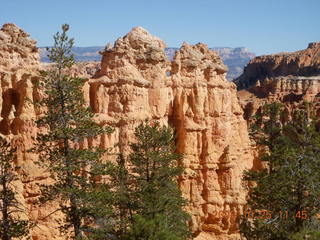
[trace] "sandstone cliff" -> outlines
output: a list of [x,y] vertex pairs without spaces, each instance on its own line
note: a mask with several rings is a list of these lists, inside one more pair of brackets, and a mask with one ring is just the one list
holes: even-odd
[[[124,37],[118,39],[112,47],[105,50],[102,54],[101,69],[84,85],[84,96],[94,111],[96,121],[103,125],[112,125],[116,130],[111,136],[105,135],[89,143],[106,148],[121,143],[114,149],[128,152],[128,142],[132,140],[134,128],[147,117],[175,127],[177,134],[177,150],[185,155],[182,164],[187,168],[180,181],[180,186],[184,195],[190,202],[187,209],[192,215],[192,227],[197,239],[240,239],[236,224],[236,218],[245,203],[246,191],[241,181],[242,171],[247,168],[251,168],[253,163],[253,155],[242,110],[236,95],[236,86],[226,80],[226,68],[217,53],[208,49],[203,43],[192,46],[185,43],[176,53],[172,62],[167,59],[164,42],[140,27],[136,27]],[[32,138],[41,130],[35,127],[34,120],[39,116],[39,110],[35,108],[29,100],[37,99],[40,93],[32,83],[40,76],[36,68],[40,69],[35,42],[29,39],[25,33],[13,24],[5,25],[0,35],[1,46],[5,49],[1,53],[0,67],[1,71],[1,133],[10,139],[18,148],[18,165],[22,167],[19,173],[21,177],[16,189],[30,219],[38,222],[31,235],[33,240],[58,239],[66,239],[58,233],[57,224],[58,214],[47,216],[54,208],[54,203],[40,206],[33,204],[39,193],[38,183],[44,183],[50,181],[46,174],[33,163],[38,157],[27,152],[32,145]],[[9,28],[13,39],[20,39],[14,44],[5,38]],[[29,54],[21,55],[18,49],[23,49]],[[221,217],[217,211],[222,211]]]
[[285,104],[286,118],[290,118],[291,112],[299,106],[304,101],[313,102],[315,107],[319,108],[320,76],[320,42],[316,43],[310,43],[307,49],[292,53],[283,53],[258,57],[252,60],[245,69],[244,74],[236,81],[240,89],[246,86],[250,86],[245,89],[239,91],[238,94],[241,104],[244,110],[244,116],[247,121],[256,113],[263,104],[277,101]]
[[272,77],[293,75],[298,76],[311,76],[320,74],[320,42],[315,42],[309,44],[307,49],[295,52],[289,53],[282,53],[270,55],[259,56],[251,60],[245,68],[243,74],[238,78],[235,81],[239,89],[247,88],[255,84],[259,79],[262,83],[265,78]]
[[[141,28],[135,28],[124,37],[117,40],[114,47],[105,51],[102,58],[101,69],[94,78],[89,81],[90,89],[90,104],[100,122],[114,125],[116,132],[110,137],[101,138],[101,146],[120,142],[123,150],[128,151],[128,141],[132,140],[134,128],[139,122],[146,118],[158,120],[164,124],[171,124],[177,131],[177,147],[179,152],[184,153],[183,165],[187,168],[181,180],[180,185],[184,195],[190,202],[188,209],[192,214],[193,229],[198,239],[238,239],[239,235],[237,230],[235,218],[240,213],[245,202],[245,191],[241,183],[241,178],[243,169],[252,167],[253,159],[245,121],[242,116],[242,112],[236,96],[236,88],[234,84],[227,82],[225,77],[227,69],[216,52],[209,50],[207,46],[202,44],[191,46],[185,43],[176,53],[172,62],[169,62],[164,51],[165,45],[161,40],[151,35],[145,30]],[[234,212],[233,216],[218,216],[218,210],[226,212]]]

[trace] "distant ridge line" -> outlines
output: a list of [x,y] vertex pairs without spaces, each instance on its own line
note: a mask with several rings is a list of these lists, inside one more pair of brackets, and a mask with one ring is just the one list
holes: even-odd
[[[220,56],[226,65],[227,65],[229,70],[227,74],[227,79],[230,81],[241,75],[244,67],[251,59],[255,57],[255,54],[244,47],[234,47],[236,48],[228,47],[212,47],[209,49],[216,51]],[[73,53],[75,54],[75,58],[76,62],[99,61],[101,61],[101,56],[99,52],[104,50],[105,46],[91,46],[87,47],[73,47]],[[47,52],[46,47],[39,47],[40,51],[41,62],[50,62],[47,56]],[[169,47],[165,49],[167,56],[171,60],[173,59],[175,52],[180,48],[174,47]]]

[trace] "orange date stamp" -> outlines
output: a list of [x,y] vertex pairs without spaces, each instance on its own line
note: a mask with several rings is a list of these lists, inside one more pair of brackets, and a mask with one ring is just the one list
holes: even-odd
[[238,212],[237,212],[233,210],[217,210],[213,211],[213,216],[217,218],[227,218],[236,217],[238,216]]
[[271,219],[275,218],[282,219],[296,218],[303,219],[309,219],[309,215],[307,211],[303,210],[300,210],[293,212],[288,211],[288,210],[276,212],[274,213],[269,210],[263,209],[258,209],[250,210],[252,209],[248,209],[244,211],[243,215],[245,218],[258,219]]
[[241,214],[234,210],[219,210],[213,211],[213,216],[217,218],[236,218],[241,215],[242,216],[248,219],[262,219],[260,220],[267,219],[273,219],[275,218],[284,220],[285,219],[294,218],[305,219],[309,219],[310,216],[306,210],[300,210],[295,212],[291,212],[287,210],[276,212],[274,212],[274,213],[269,210],[265,209],[247,209]]

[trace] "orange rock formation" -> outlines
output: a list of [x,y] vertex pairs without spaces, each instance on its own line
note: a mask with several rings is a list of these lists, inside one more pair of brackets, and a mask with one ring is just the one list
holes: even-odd
[[[247,168],[251,168],[253,163],[253,155],[246,124],[236,93],[236,86],[225,79],[227,69],[217,54],[202,43],[192,46],[184,43],[170,63],[164,51],[165,45],[163,41],[153,36],[141,27],[136,27],[129,33],[115,42],[114,47],[108,48],[104,51],[100,70],[84,86],[84,96],[94,111],[96,121],[103,125],[112,125],[116,131],[110,136],[105,135],[91,143],[106,148],[118,143],[120,150],[128,152],[128,141],[133,140],[134,127],[146,118],[157,120],[164,124],[168,124],[174,127],[177,133],[177,150],[184,154],[183,164],[186,170],[180,181],[180,186],[184,195],[190,202],[187,209],[192,215],[192,227],[197,240],[210,239],[240,239],[236,224],[236,218],[245,203],[246,191],[241,181],[242,171]],[[21,166],[21,180],[17,186],[17,191],[28,213],[28,217],[39,222],[38,226],[32,231],[32,238],[36,240],[55,239],[64,239],[58,232],[56,219],[59,215],[52,215],[47,218],[43,218],[52,211],[54,205],[37,206],[33,202],[40,192],[36,183],[49,181],[46,175],[34,163],[37,157],[26,152],[32,145],[32,139],[39,130],[35,126],[34,121],[39,113],[28,99],[35,100],[39,94],[32,81],[39,77],[35,68],[40,68],[35,42],[30,40],[24,32],[12,24],[6,24],[0,32],[0,46],[2,47],[0,63],[1,79],[1,133],[9,138],[18,148],[18,159],[17,164]],[[232,216],[225,214],[217,215],[217,211],[232,212]],[[8,39],[9,34],[15,42]]]
[[[132,140],[134,129],[138,123],[146,118],[158,120],[164,124],[168,124],[175,127],[178,136],[177,143],[178,151],[184,154],[184,164],[186,171],[180,183],[184,196],[190,200],[189,210],[192,214],[193,222],[193,230],[197,233],[198,239],[236,239],[238,235],[235,219],[236,215],[240,213],[245,200],[245,191],[241,185],[241,177],[243,169],[251,167],[253,159],[245,121],[242,116],[242,111],[237,100],[235,84],[227,82],[225,75],[227,70],[218,55],[203,44],[192,46],[185,43],[176,54],[172,63],[169,62],[164,51],[165,45],[161,40],[151,35],[145,30],[139,27],[134,29],[124,37],[117,40],[113,48],[106,50],[103,54],[101,69],[90,82],[90,104],[102,124],[112,124],[116,130],[110,139],[106,136],[101,141],[101,146],[112,143],[120,142],[124,151],[128,149],[127,143]],[[234,217],[227,216],[223,217],[215,215],[217,210],[234,211]]]

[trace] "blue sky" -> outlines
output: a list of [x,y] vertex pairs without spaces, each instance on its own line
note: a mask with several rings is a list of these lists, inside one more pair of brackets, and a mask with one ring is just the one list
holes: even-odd
[[0,25],[7,22],[13,22],[32,35],[30,36],[38,41],[38,46],[52,45],[52,35],[60,29],[61,24],[67,23],[71,26],[70,35],[74,37],[77,46],[99,46],[114,41],[128,32],[135,26],[142,26],[150,32],[164,40],[169,47],[180,47],[183,41],[193,44],[203,42],[212,47],[222,46],[235,47],[243,46],[260,55],[288,51],[294,51],[306,48],[308,43],[314,41],[320,41],[320,0],[183,0],[116,0],[112,1],[104,0],[0,0]]

